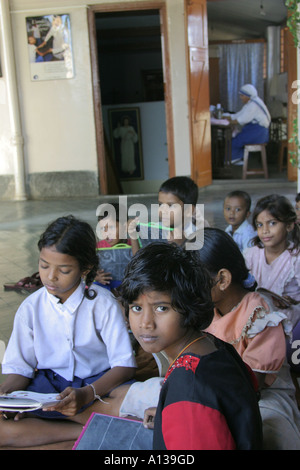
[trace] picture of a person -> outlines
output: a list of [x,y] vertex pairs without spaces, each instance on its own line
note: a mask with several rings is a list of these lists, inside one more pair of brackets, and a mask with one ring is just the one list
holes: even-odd
[[31,79],[35,81],[42,80],[64,78],[72,78],[74,75],[71,38],[70,15],[66,14],[53,14],[26,18],[26,22],[28,49]]
[[38,54],[37,53],[37,39],[33,35],[29,35],[28,38],[28,43],[29,59],[30,63],[38,62],[42,62],[43,60],[42,56]]
[[113,134],[114,138],[121,139],[121,143],[120,147],[121,153],[121,168],[122,172],[131,175],[135,172],[136,168],[135,153],[135,144],[138,140],[137,134],[134,128],[130,124],[130,120],[128,116],[124,116],[122,119],[122,124],[118,122],[118,126],[114,129]]
[[52,25],[50,29],[45,37],[43,42],[38,46],[38,51],[46,46],[51,39],[53,40],[52,45],[53,46],[46,50],[40,55],[50,54],[48,53],[51,52],[53,56],[53,60],[64,60],[66,50],[70,49],[69,48],[68,39],[67,35],[69,31],[65,27],[62,22],[62,17],[59,15],[53,15]]

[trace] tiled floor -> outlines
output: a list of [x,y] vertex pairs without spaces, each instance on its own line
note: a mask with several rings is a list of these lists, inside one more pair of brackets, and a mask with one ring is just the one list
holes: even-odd
[[[5,291],[2,287],[4,283],[18,280],[37,271],[38,255],[37,243],[39,236],[49,222],[62,215],[72,214],[88,222],[96,228],[96,210],[99,204],[118,200],[118,196],[100,196],[94,199],[12,202],[0,202],[0,329],[0,363],[2,358],[2,353],[11,333],[15,311],[27,294],[10,291]],[[212,186],[199,190],[199,198],[198,202],[204,204],[205,210],[205,217],[211,226],[225,228],[222,205],[225,194],[234,189],[244,189],[252,196],[253,206],[261,196],[273,193],[279,193],[288,197],[293,204],[297,190],[297,183],[289,183],[284,175],[281,179],[250,179],[246,181],[238,180],[215,180]],[[134,203],[142,203],[146,205],[157,202],[157,194],[128,196],[128,206]],[[0,384],[3,379],[0,374]]]

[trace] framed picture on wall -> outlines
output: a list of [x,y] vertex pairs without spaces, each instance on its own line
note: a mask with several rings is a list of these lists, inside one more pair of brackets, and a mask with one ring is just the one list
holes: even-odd
[[141,130],[140,123],[140,113],[138,107],[119,108],[108,109],[108,115],[110,134],[112,154],[118,175],[121,180],[129,180],[144,179]]
[[73,78],[74,74],[71,39],[70,14],[52,14],[42,16],[26,17],[27,45],[31,79],[33,81],[60,79],[66,79]]

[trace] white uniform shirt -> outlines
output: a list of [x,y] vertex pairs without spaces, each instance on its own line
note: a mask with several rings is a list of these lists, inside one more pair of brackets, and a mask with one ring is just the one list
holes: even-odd
[[232,225],[228,225],[225,230],[228,234],[232,236],[232,237],[239,247],[240,251],[243,253],[245,249],[249,248],[251,245],[251,240],[258,235],[257,234],[257,233],[252,226],[246,219],[238,228],[235,232],[232,232]]
[[131,367],[136,367],[130,340],[121,309],[118,303],[109,291],[96,285],[91,286],[97,292],[97,296],[91,300],[84,297],[84,283],[81,283],[74,293],[62,305],[58,298],[48,293],[45,287],[41,288],[23,301],[15,316],[13,331],[6,350],[2,367],[3,374],[18,374],[30,378],[34,377],[34,369],[50,369],[62,376],[67,380],[73,380],[74,376],[84,379],[116,366]]

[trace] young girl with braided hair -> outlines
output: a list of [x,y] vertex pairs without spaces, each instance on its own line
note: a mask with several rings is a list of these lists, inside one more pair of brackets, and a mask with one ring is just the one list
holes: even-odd
[[15,317],[13,331],[6,350],[2,366],[2,374],[8,374],[5,381],[0,386],[0,394],[24,389],[41,393],[57,393],[61,401],[48,409],[29,413],[30,419],[23,419],[17,422],[19,415],[12,420],[0,420],[0,435],[1,445],[26,446],[45,444],[62,440],[76,438],[81,428],[78,424],[64,428],[67,423],[51,422],[35,418],[33,413],[46,418],[68,418],[77,422],[76,415],[88,406],[92,409],[94,401],[134,376],[136,365],[128,333],[120,306],[110,292],[92,283],[98,268],[98,258],[96,254],[96,238],[93,230],[88,223],[79,220],[71,216],[59,218],[50,224],[39,240],[38,245],[40,251],[39,266],[40,277],[44,286],[26,299],[19,308]]
[[286,342],[291,332],[291,325],[288,312],[289,308],[278,304],[280,297],[272,292],[267,292],[258,288],[254,291],[244,258],[234,240],[225,232],[216,228],[204,228],[204,245],[199,251],[199,259],[206,267],[214,280],[212,291],[212,297],[215,307],[213,320],[206,331],[227,343],[232,344],[243,360],[252,370],[256,375],[260,389],[259,407],[263,426],[263,450],[300,450],[300,415],[295,396],[295,389],[286,359]]

